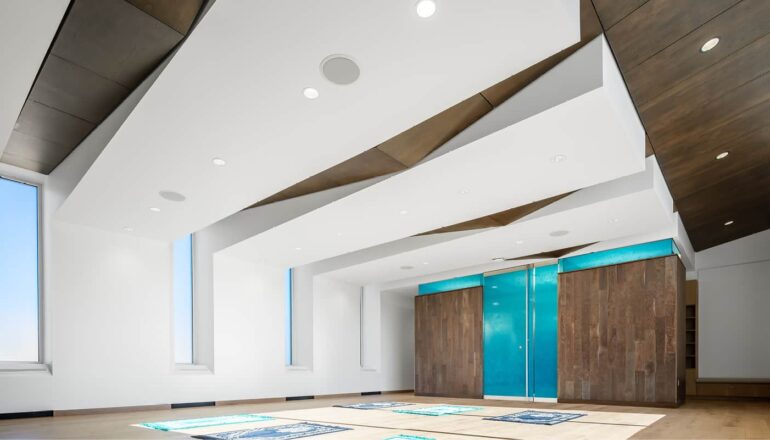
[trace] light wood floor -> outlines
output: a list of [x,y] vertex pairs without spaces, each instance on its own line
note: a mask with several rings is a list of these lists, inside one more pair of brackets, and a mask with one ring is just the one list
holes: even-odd
[[[680,408],[669,409],[573,404],[549,404],[502,401],[416,397],[410,394],[330,398],[303,401],[206,407],[197,408],[11,420],[0,420],[0,438],[93,439],[158,439],[189,438],[190,434],[204,432],[163,432],[131,426],[138,423],[245,413],[260,413],[276,417],[272,424],[305,420],[351,426],[356,429],[344,433],[323,435],[318,439],[380,439],[400,433],[450,440],[459,439],[483,439],[590,438],[594,439],[611,438],[658,439],[691,438],[706,439],[739,438],[770,439],[770,402],[752,402],[692,400]],[[388,411],[362,411],[328,407],[338,404],[380,400],[388,400],[430,404],[442,403],[481,406],[485,408],[475,415],[433,417],[396,415]],[[541,409],[588,412],[582,423],[569,422],[551,427],[499,422],[481,422],[481,416],[495,415],[506,412],[508,408]]]

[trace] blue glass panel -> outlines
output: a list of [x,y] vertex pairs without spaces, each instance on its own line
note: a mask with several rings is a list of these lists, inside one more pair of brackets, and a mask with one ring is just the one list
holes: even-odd
[[672,239],[666,239],[657,241],[602,251],[561,259],[559,261],[559,272],[568,272],[641,260],[677,254],[675,246]]
[[436,293],[481,286],[483,283],[483,274],[478,274],[476,275],[472,275],[444,280],[424,284],[420,284],[418,288],[419,295]]
[[293,269],[286,269],[285,276],[285,289],[284,287],[286,305],[285,310],[285,365],[292,365],[292,325],[293,289]]
[[193,364],[193,301],[192,268],[192,235],[188,235],[180,239],[174,241],[172,246],[173,258],[173,295],[175,335],[175,362],[181,364]]
[[483,278],[484,286],[483,319],[484,323],[484,394],[498,396],[526,396],[525,376],[526,372],[526,306],[527,270],[521,270]]
[[0,178],[0,361],[37,362],[39,358],[38,341],[38,212],[38,190],[35,186]]
[[534,397],[540,397],[553,398],[557,397],[557,391],[558,297],[557,281],[558,277],[558,264],[535,267],[530,269],[530,327],[530,347],[529,358],[530,362],[529,377],[529,396]]

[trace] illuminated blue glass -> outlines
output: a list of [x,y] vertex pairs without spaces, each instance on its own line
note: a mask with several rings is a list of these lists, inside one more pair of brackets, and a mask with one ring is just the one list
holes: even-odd
[[565,258],[559,260],[559,273],[568,272],[610,265],[620,264],[628,262],[679,254],[679,252],[671,238],[657,241],[634,245]]
[[541,398],[557,398],[557,387],[558,305],[558,291],[557,286],[558,264],[533,267],[529,269],[529,348],[529,396]]
[[477,275],[472,275],[427,283],[418,285],[418,292],[420,295],[437,293],[462,289],[482,286],[483,282],[483,274],[475,274]]
[[179,364],[192,364],[194,359],[193,346],[193,310],[192,235],[188,235],[173,242],[172,248],[173,252],[173,295],[174,317],[175,353],[175,362]]
[[0,178],[0,361],[35,362],[39,361],[39,316],[38,291],[39,285],[38,262],[38,187],[6,179]]
[[484,332],[484,394],[492,396],[526,396],[526,379],[527,279],[527,270],[518,270],[484,278],[483,314]]
[[293,358],[292,357],[292,318],[293,296],[293,269],[286,269],[284,281],[285,285],[284,291],[285,295],[285,343],[285,365],[292,365]]

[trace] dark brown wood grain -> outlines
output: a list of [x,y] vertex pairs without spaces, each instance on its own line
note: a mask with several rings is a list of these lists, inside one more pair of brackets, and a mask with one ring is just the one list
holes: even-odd
[[466,289],[429,295],[419,295],[415,299],[415,395],[452,397],[483,398],[483,295],[481,287]]
[[559,399],[567,401],[591,401],[664,405],[676,405],[683,401],[685,380],[684,359],[684,269],[677,256],[665,257],[560,274],[559,279]]
[[[770,122],[770,2],[763,0],[722,0],[703,2],[696,0],[648,0],[641,5],[635,0],[593,0],[613,50],[650,141],[648,152],[654,152],[694,248],[698,251],[770,228],[770,214],[767,207],[770,191],[763,178],[770,161],[770,146],[767,128]],[[700,52],[701,45],[712,37],[720,37],[720,43],[708,52]],[[717,161],[716,156],[722,152],[729,152],[728,158]],[[723,226],[726,220],[735,220],[730,227]]]

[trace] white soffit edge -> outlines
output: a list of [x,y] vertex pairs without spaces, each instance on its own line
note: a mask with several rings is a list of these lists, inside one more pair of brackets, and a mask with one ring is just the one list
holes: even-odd
[[2,154],[43,61],[69,3],[69,0],[49,0],[45,1],[25,0],[1,0],[0,6],[0,78],[0,156]]
[[[443,146],[435,157],[412,168],[232,246],[231,252],[238,257],[287,267],[302,265],[476,218],[639,172],[644,169],[644,133],[605,40],[599,37]],[[553,157],[563,154],[567,159],[555,164]]]
[[[435,16],[425,20],[416,16],[413,2],[343,0],[286,2],[282,1],[229,0],[215,3],[59,210],[61,220],[118,231],[128,224],[140,235],[169,240],[200,229],[376,145],[488,87],[579,41],[578,1],[544,0],[533,2],[444,0]],[[318,65],[330,54],[346,54],[361,67],[360,79],[348,86],[334,85],[323,78]],[[187,202],[174,204],[159,198],[159,190],[174,190],[187,196]],[[320,91],[319,99],[307,100],[301,90],[312,86]],[[212,157],[225,158],[227,167],[213,167]],[[148,212],[150,206],[160,207],[161,213]]]
[[[596,242],[601,242],[665,230],[670,238],[674,228],[674,220],[670,207],[661,199],[659,181],[653,177],[658,170],[653,157],[647,160],[648,168],[643,172],[581,190],[550,205],[546,208],[507,226],[485,230],[481,232],[430,246],[329,272],[325,275],[356,284],[381,284],[398,280],[486,264],[496,257],[514,258]],[[553,237],[549,233],[562,230],[570,232],[565,236]],[[402,266],[413,266],[410,271],[403,271]],[[511,263],[501,262],[499,267],[507,267]]]

